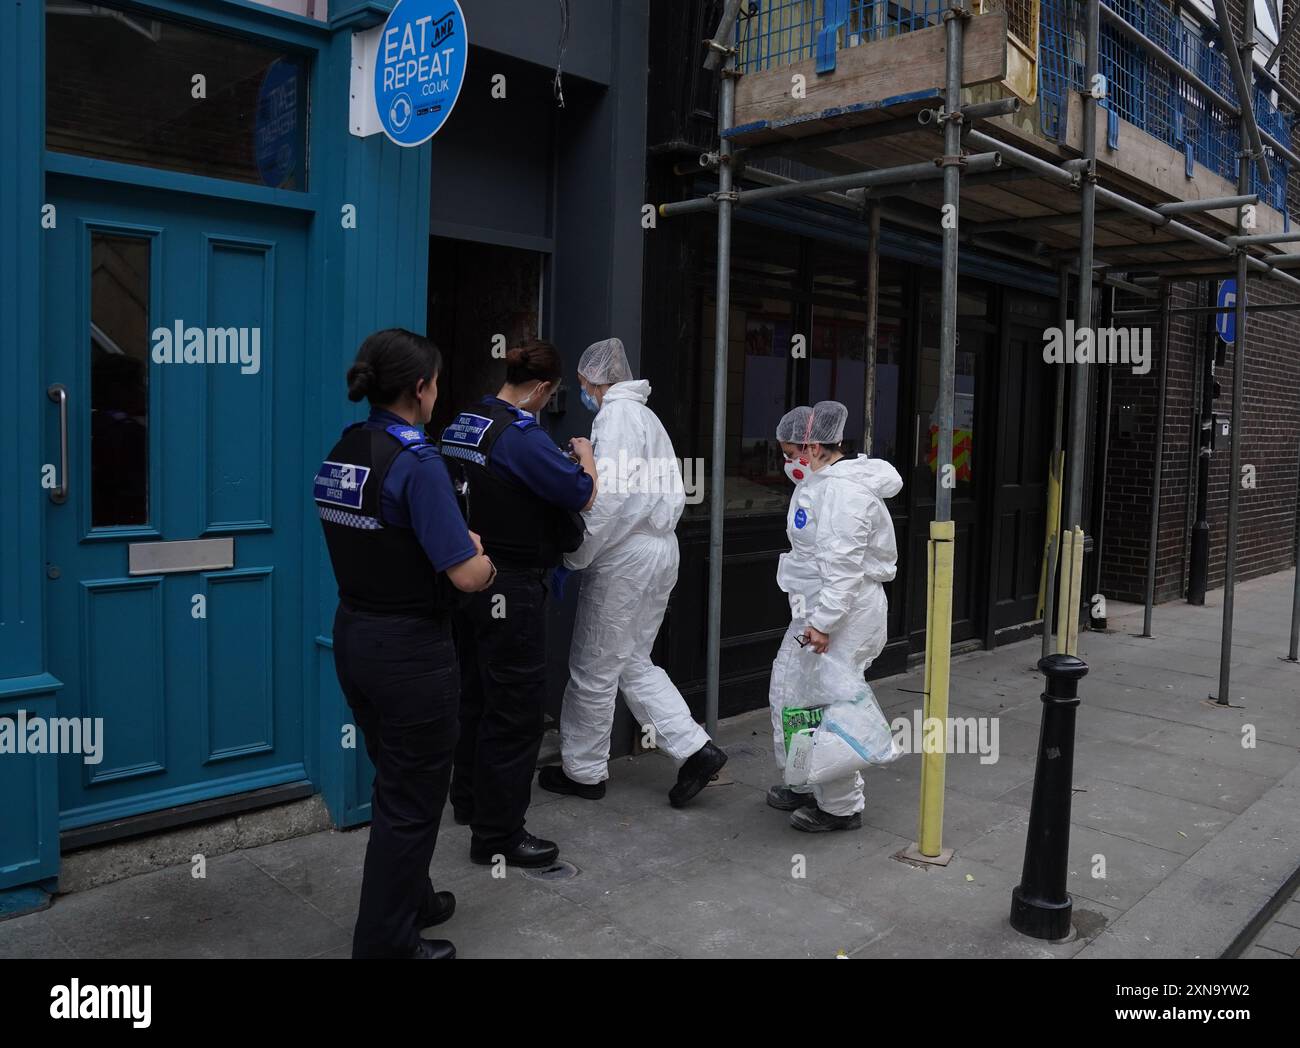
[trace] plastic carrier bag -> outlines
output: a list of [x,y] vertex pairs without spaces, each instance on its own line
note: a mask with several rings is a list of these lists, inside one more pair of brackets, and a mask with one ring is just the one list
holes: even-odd
[[803,705],[782,707],[787,749],[785,783],[791,786],[815,785],[846,777],[873,765],[887,764],[897,759],[902,753],[868,683],[850,667],[837,660],[805,650],[797,655],[788,680],[791,700],[800,701]]

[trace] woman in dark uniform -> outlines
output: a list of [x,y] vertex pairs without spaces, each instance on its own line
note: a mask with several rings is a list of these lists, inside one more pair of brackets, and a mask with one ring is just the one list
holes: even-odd
[[563,361],[552,344],[535,340],[508,351],[504,386],[460,414],[442,434],[441,451],[449,470],[464,482],[468,523],[499,570],[495,584],[466,601],[455,620],[462,675],[461,731],[450,793],[456,821],[472,825],[470,860],[487,865],[500,856],[511,865],[533,867],[551,864],[558,855],[557,844],[530,835],[523,827],[543,732],[546,695],[545,603],[549,578],[565,553],[578,547],[583,533],[579,513],[594,501],[596,469],[590,441],[575,437],[572,457],[559,449],[534,418],[558,387]]
[[353,945],[353,957],[452,958],[456,953],[450,941],[422,939],[419,931],[450,918],[455,902],[450,892],[435,892],[427,875],[447,794],[458,731],[459,675],[449,618],[456,591],[475,592],[491,585],[496,569],[465,524],[439,453],[423,434],[436,400],[440,354],[430,340],[401,328],[375,332],[364,341],[347,376],[349,400],[370,400],[369,418],[346,429],[315,477],[314,494],[340,595],[333,633],[336,672],[375,769],[371,825]]

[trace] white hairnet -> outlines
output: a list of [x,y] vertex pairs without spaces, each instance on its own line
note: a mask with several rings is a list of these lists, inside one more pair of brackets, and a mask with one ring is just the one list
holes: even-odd
[[803,443],[838,444],[843,438],[845,425],[848,415],[848,408],[840,402],[827,400],[819,402],[813,406],[811,424],[808,437]]
[[589,382],[596,386],[631,381],[634,377],[626,356],[623,344],[619,338],[611,338],[593,344],[586,349],[579,361],[578,373]]
[[779,422],[776,428],[776,438],[778,442],[801,445],[807,443],[813,409],[808,406],[801,405],[786,413]]

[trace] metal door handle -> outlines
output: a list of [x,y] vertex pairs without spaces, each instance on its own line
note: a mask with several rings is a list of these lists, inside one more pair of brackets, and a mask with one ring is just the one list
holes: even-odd
[[48,387],[47,394],[50,400],[59,404],[60,416],[60,461],[59,484],[49,492],[52,503],[61,504],[67,501],[69,486],[68,397],[65,386],[57,383]]

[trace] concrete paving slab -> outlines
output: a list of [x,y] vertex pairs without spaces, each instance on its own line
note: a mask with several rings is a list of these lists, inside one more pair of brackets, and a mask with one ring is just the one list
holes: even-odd
[[51,923],[44,919],[44,910],[0,921],[0,958],[15,960],[44,959],[66,959],[78,956],[59,937]]
[[[1067,889],[1074,897],[1085,899],[1122,912],[1134,905],[1184,861],[1183,855],[1083,826],[1072,825],[1070,837]],[[1013,820],[991,831],[965,847],[962,856],[1016,875],[1022,871],[1027,835],[1028,813],[1024,817]]]
[[1059,945],[1029,938],[1012,929],[1009,922],[1011,894],[1020,877],[959,855],[948,867],[934,867],[923,871],[924,881],[914,881],[910,891],[888,890],[876,903],[891,919],[891,925],[880,936],[856,950],[854,957],[899,958],[938,956],[967,959],[986,958],[1066,958],[1076,954],[1122,911],[1089,901],[1077,900],[1072,914],[1076,927],[1087,933]]
[[662,958],[672,956],[672,952],[627,928],[551,890],[549,885],[530,879],[518,870],[507,870],[505,878],[494,878],[485,866],[479,873],[456,884],[457,912],[450,921],[426,932],[426,937],[450,939],[456,946],[460,959],[485,958]]
[[1075,760],[1077,767],[1086,768],[1089,776],[1236,813],[1244,810],[1271,788],[1276,779],[1255,772],[1221,766],[1160,752],[1143,745],[1129,745],[1111,740],[1101,742],[1081,735],[1076,744]]
[[618,923],[685,957],[714,958],[730,957],[833,958],[841,951],[848,953],[879,934],[884,924],[841,907],[798,881],[774,879],[720,855],[700,857],[609,893],[601,909],[618,914]]
[[1296,803],[1300,769],[1294,771],[1281,783],[1247,809],[1101,934],[1080,956],[1085,957],[1217,957],[1222,955],[1252,922],[1270,906],[1272,900],[1300,865],[1300,833],[1296,832],[1300,809]]
[[144,957],[170,958],[304,957],[350,942],[352,928],[344,928],[237,853],[214,858],[207,863],[206,878],[193,878],[188,864],[122,880],[89,891],[58,897],[45,916],[54,932],[76,956],[90,958]]
[[[1134,841],[1143,842],[1184,855],[1191,855],[1231,821],[1234,813],[1142,789],[1092,777],[1076,763],[1071,820],[1073,825],[1085,826]],[[1006,797],[1006,801],[1019,801],[1027,811],[1032,795],[1032,787],[1025,787]]]

